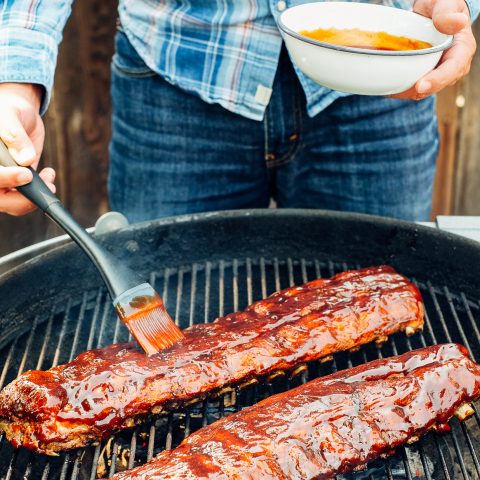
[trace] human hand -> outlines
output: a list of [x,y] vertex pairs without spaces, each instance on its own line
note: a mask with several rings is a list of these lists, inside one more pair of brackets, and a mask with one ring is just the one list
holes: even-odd
[[435,26],[440,32],[451,35],[455,35],[452,46],[445,51],[437,67],[419,80],[413,87],[406,91],[392,96],[394,98],[399,98],[420,100],[438,92],[455,83],[469,72],[472,59],[476,49],[476,43],[471,26],[469,8],[464,0],[415,0],[413,11],[427,17],[432,18]]
[[[15,167],[0,167],[0,212],[8,213],[12,215],[23,215],[35,209],[33,205],[14,188],[26,184],[32,180],[32,173],[25,166],[37,167],[43,147],[44,139],[44,125],[39,113],[41,98],[41,88],[31,84],[3,83],[0,86],[0,137],[6,145],[16,162],[23,166]],[[40,172],[40,175],[54,193],[56,188],[53,184],[55,177],[55,171],[49,167]]]

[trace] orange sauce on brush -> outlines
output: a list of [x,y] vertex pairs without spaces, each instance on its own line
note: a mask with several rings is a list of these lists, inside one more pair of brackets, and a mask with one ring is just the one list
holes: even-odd
[[313,39],[324,42],[342,46],[366,49],[398,51],[415,50],[431,48],[432,44],[423,41],[401,36],[392,35],[385,32],[376,32],[364,31],[360,29],[338,29],[334,28],[324,29],[320,28],[312,31],[301,31],[300,34]]

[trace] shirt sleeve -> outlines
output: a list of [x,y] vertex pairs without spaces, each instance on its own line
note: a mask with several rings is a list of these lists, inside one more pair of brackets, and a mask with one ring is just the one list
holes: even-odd
[[480,12],[480,4],[479,0],[465,0],[467,4],[470,11],[471,20],[473,21],[476,20]]
[[61,41],[63,28],[71,12],[72,0],[0,0],[0,83],[10,82],[39,84],[45,88],[45,94],[41,108],[41,115],[45,112],[50,101],[58,50],[58,45]]

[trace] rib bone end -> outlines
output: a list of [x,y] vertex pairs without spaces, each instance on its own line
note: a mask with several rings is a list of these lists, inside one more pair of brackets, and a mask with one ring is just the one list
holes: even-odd
[[280,377],[284,377],[286,374],[286,372],[282,370],[278,370],[267,376],[266,381],[267,383],[271,383],[274,380]]
[[154,415],[158,415],[163,412],[163,407],[159,405],[155,405],[151,410],[151,413]]
[[[184,407],[188,407],[198,403],[202,401],[202,398],[194,398],[190,400],[189,400],[184,403]],[[163,409],[160,409],[160,413],[162,410]]]
[[324,357],[319,360],[321,364],[322,363],[326,363],[332,361],[333,361],[333,355],[329,355]]
[[465,403],[459,406],[455,411],[454,414],[460,421],[462,421],[474,414],[474,410],[470,404],[466,403]]
[[125,427],[128,428],[133,428],[135,425],[135,420],[132,418],[127,418],[124,423]]
[[405,330],[406,335],[409,337],[415,334],[416,332],[416,331],[413,327],[409,326],[407,326]]
[[380,336],[374,340],[377,346],[381,346],[388,340],[388,336]]
[[295,368],[291,373],[290,378],[293,379],[299,375],[303,373],[308,370],[307,366],[304,364],[302,364]]
[[[252,378],[240,384],[238,387],[241,390],[245,389],[251,386],[255,385],[259,383],[258,379],[254,378]],[[280,370],[279,372],[275,372],[279,375],[281,375]],[[270,377],[266,380],[268,381],[270,378]],[[276,374],[271,374],[274,375]]]
[[234,388],[230,386],[226,386],[211,395],[211,398],[216,399],[227,394],[230,394],[234,392]]

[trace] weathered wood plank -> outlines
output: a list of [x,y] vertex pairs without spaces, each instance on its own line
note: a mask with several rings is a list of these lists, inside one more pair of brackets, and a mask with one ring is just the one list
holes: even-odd
[[101,212],[107,209],[106,183],[108,163],[108,144],[110,136],[110,63],[113,52],[113,36],[116,18],[116,0],[84,0],[75,4],[72,18],[66,31],[58,64],[53,104],[46,122],[49,133],[55,131],[55,144],[45,155],[45,161],[57,166],[60,175],[59,188],[62,198],[80,222],[86,225],[92,224]]
[[459,113],[456,104],[456,100],[459,90],[456,85],[446,89],[437,96],[437,109],[440,137],[440,146],[439,155],[437,161],[437,169],[434,187],[432,211],[432,220],[438,215],[448,215],[452,213],[452,201],[454,188],[453,181],[457,152],[457,134]]
[[[110,64],[113,51],[113,38],[116,20],[117,0],[83,0],[75,2],[73,12],[65,30],[60,50],[52,102],[45,120],[47,135],[42,164],[54,167],[57,171],[57,182],[58,194],[77,219],[85,226],[91,226],[101,213],[107,210],[106,182],[108,165],[108,143],[110,136]],[[22,218],[15,218],[0,215],[0,256],[31,244],[59,234],[60,230],[38,211]]]
[[[480,49],[477,50],[470,74],[462,81],[462,93],[466,102],[461,111],[458,132],[458,141],[457,162],[453,182],[454,186],[453,213],[457,215],[480,215],[480,80]],[[480,44],[480,22],[474,23],[474,31],[477,40]]]

